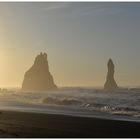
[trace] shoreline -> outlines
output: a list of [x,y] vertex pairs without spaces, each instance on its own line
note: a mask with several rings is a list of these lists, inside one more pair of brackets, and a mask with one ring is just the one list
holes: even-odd
[[0,137],[4,137],[6,138],[10,137],[17,138],[136,138],[140,137],[140,133],[139,132],[140,128],[140,124],[139,122],[135,122],[119,120],[115,120],[99,118],[91,118],[75,116],[66,115],[58,114],[52,114],[34,113],[28,112],[8,111],[0,110]]

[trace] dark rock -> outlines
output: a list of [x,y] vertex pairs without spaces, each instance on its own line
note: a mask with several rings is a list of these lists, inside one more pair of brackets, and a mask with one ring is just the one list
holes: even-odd
[[108,71],[105,84],[104,85],[104,89],[111,90],[119,88],[118,87],[114,79],[114,65],[112,60],[110,59],[109,58],[108,65]]
[[47,58],[47,54],[45,53],[40,53],[35,59],[33,66],[25,73],[24,78],[22,85],[22,89],[24,90],[37,91],[41,91],[57,89],[57,87],[54,83],[53,78],[50,72],[49,73],[49,68]]

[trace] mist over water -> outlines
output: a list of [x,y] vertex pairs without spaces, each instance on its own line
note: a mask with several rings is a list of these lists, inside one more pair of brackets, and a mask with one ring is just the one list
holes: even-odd
[[140,118],[140,89],[122,89],[114,91],[107,91],[99,89],[87,88],[62,88],[60,89],[55,91],[39,92],[25,92],[18,89],[16,90],[5,90],[1,91],[0,96],[0,108],[8,109],[23,110],[25,111],[29,109],[38,112],[42,111],[42,113],[43,113],[47,112],[50,106],[55,108],[57,113],[59,113],[59,108],[61,108],[61,112],[65,113],[66,112],[70,109],[71,110],[71,114],[73,114],[75,109],[78,111],[82,110],[83,111],[95,114],[94,113],[95,111],[99,111],[100,112],[105,113],[122,116],[131,116],[135,118]]

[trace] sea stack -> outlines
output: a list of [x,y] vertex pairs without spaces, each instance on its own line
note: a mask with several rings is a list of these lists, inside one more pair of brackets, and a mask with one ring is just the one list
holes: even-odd
[[52,76],[50,72],[49,73],[49,68],[47,58],[47,54],[41,52],[35,59],[33,66],[25,73],[24,78],[22,85],[22,90],[35,91],[40,91],[53,90],[57,89],[57,87],[54,83],[53,77]]
[[108,67],[108,71],[105,84],[104,85],[104,89],[109,90],[113,90],[118,88],[118,87],[114,79],[114,65],[112,59],[109,59],[107,66]]

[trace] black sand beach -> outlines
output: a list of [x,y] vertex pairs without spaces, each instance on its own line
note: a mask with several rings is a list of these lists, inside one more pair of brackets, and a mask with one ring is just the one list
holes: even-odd
[[115,120],[103,119],[92,118],[80,117],[76,117],[64,115],[58,115],[35,113],[18,112],[12,111],[1,111],[0,116],[0,137],[10,137],[17,138],[15,137],[24,138],[43,138],[41,137],[48,138],[135,138],[140,137],[140,123],[136,122],[124,121]]

